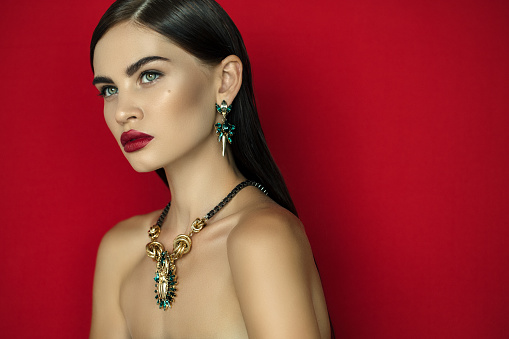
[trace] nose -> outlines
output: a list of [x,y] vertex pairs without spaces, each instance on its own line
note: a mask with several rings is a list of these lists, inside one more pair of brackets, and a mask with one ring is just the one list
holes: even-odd
[[121,125],[127,124],[130,120],[143,119],[143,111],[134,101],[127,98],[121,98],[119,94],[119,99],[117,108],[115,114],[115,118],[117,122]]

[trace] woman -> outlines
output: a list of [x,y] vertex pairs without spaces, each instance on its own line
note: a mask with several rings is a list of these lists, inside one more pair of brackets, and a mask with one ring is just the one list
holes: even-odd
[[115,2],[103,16],[93,34],[91,46],[91,61],[94,73],[94,84],[104,98],[104,113],[107,124],[127,159],[137,172],[157,171],[169,186],[172,200],[165,209],[129,219],[118,224],[105,235],[99,248],[95,276],[91,338],[330,338],[329,320],[320,280],[307,239],[283,180],[267,148],[257,116],[252,87],[249,60],[239,32],[224,10],[212,0],[129,0]]

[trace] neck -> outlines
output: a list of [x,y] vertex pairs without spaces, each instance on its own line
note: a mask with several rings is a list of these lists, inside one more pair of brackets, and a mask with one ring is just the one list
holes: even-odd
[[214,150],[206,149],[200,154],[192,154],[164,168],[167,176],[172,199],[171,209],[166,222],[171,227],[181,233],[188,233],[191,224],[197,217],[201,218],[213,208],[239,183],[245,179],[236,167],[230,152],[226,153],[224,159],[220,153],[214,154]]

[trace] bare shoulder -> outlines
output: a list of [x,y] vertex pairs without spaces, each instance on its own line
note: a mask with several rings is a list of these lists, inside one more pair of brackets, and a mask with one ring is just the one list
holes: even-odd
[[311,254],[308,241],[301,221],[293,214],[275,203],[264,203],[242,214],[237,224],[230,234],[228,240],[228,251],[242,250],[247,246],[275,246],[289,250],[300,252],[310,252],[306,254]]
[[104,236],[99,247],[94,277],[92,319],[90,338],[128,338],[129,335],[122,312],[119,305],[119,295],[121,282],[132,267],[137,258],[136,252],[131,250],[134,246],[138,245],[139,241],[140,235],[147,230],[149,225],[157,220],[157,216],[160,211],[156,211],[151,213],[130,218],[119,223],[109,230]]
[[274,203],[264,203],[244,213],[239,219],[238,223],[231,231],[227,241],[228,257],[234,285],[248,332],[250,338],[320,338],[321,334],[315,310],[316,301],[312,292],[317,274],[310,246],[300,220],[290,212]]
[[158,210],[153,212],[142,215],[138,215],[122,221],[117,224],[108,231],[104,236],[101,242],[100,249],[109,250],[118,250],[129,245],[136,240],[139,234],[147,231],[150,225],[154,224],[162,210]]

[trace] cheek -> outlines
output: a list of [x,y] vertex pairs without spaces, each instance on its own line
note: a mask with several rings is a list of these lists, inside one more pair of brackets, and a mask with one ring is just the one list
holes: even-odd
[[211,130],[214,123],[214,103],[215,97],[211,85],[202,79],[198,79],[190,77],[184,80],[177,86],[172,86],[172,91],[165,92],[166,104],[159,107],[159,111],[167,117],[165,126],[184,139],[185,135],[195,136],[199,134],[207,133]]
[[114,136],[116,139],[118,132],[119,124],[117,123],[113,112],[113,108],[109,104],[105,104],[104,107],[104,117],[106,124],[110,131]]

